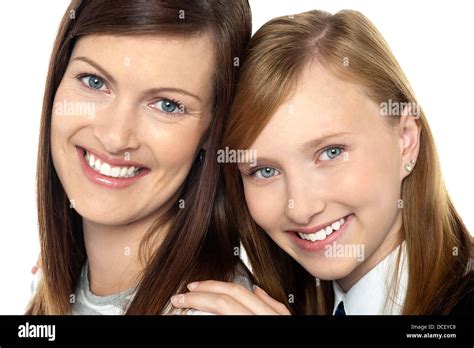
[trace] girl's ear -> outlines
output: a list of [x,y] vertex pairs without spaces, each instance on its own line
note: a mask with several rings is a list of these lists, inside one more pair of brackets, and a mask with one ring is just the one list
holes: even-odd
[[402,161],[400,170],[401,178],[402,179],[409,175],[415,167],[419,151],[421,130],[419,119],[419,115],[414,113],[414,112],[410,104],[403,109],[399,124],[399,133],[401,148],[400,147]]

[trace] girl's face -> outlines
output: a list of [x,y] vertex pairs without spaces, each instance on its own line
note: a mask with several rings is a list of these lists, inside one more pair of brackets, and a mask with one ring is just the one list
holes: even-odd
[[122,225],[141,219],[160,209],[177,191],[184,181],[197,154],[204,134],[210,123],[213,94],[213,46],[209,35],[189,38],[158,36],[110,36],[94,35],[81,38],[74,47],[67,69],[55,95],[52,117],[52,153],[53,163],[71,204],[80,215],[93,222],[111,225]]
[[316,63],[308,65],[297,85],[294,95],[278,109],[251,147],[257,153],[257,165],[240,164],[246,200],[252,217],[280,247],[314,276],[323,279],[340,279],[346,277],[359,266],[377,255],[377,251],[387,240],[388,235],[397,233],[401,222],[400,203],[401,182],[408,173],[403,167],[416,157],[419,129],[413,117],[401,116],[399,124],[390,125],[386,116],[381,116],[380,107],[368,97],[360,86],[340,80]]

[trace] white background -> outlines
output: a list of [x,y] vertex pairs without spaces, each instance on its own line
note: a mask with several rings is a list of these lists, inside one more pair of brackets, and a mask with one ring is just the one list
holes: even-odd
[[[284,0],[277,1],[251,0],[254,26],[254,31],[271,18],[316,9],[332,12],[345,8],[359,10],[369,18],[383,34],[408,77],[429,120],[438,148],[446,183],[456,206],[469,229],[474,233],[474,217],[471,200],[474,195],[472,152],[470,148],[474,126],[473,99],[474,63],[472,1],[421,1],[405,0],[387,1],[365,0],[358,1]],[[0,106],[1,110],[0,143],[1,158],[0,185],[0,314],[22,314],[30,295],[31,268],[35,263],[39,251],[35,195],[35,171],[41,106],[48,63],[55,34],[62,16],[69,2],[64,0],[46,1],[0,1],[0,77]]]

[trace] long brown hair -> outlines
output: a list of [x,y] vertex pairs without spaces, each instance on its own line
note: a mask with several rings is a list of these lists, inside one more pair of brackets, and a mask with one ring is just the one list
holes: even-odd
[[[26,314],[71,314],[70,296],[74,293],[77,280],[86,257],[81,218],[74,209],[69,209],[69,201],[53,166],[51,155],[51,118],[54,96],[65,71],[75,42],[83,36],[96,34],[131,35],[153,34],[158,35],[190,35],[210,33],[214,42],[215,54],[213,119],[207,133],[208,152],[202,161],[196,160],[182,187],[175,195],[166,213],[158,217],[143,240],[142,247],[152,238],[160,225],[168,224],[170,228],[161,246],[151,254],[146,268],[142,274],[136,294],[126,314],[156,314],[167,312],[170,296],[185,289],[185,284],[193,280],[209,279],[231,280],[235,266],[240,260],[233,255],[233,248],[239,245],[236,231],[227,224],[223,209],[223,197],[218,185],[221,174],[216,159],[216,150],[221,139],[223,123],[234,94],[234,87],[242,55],[251,35],[251,14],[247,0],[228,1],[220,0],[202,0],[190,1],[168,0],[145,1],[107,0],[101,1],[73,0],[61,22],[52,53],[45,91],[40,130],[37,170],[37,200],[43,276]],[[188,208],[178,209],[178,199],[184,199]]]
[[[369,97],[378,104],[388,101],[418,103],[406,77],[382,36],[368,19],[358,12],[345,10],[332,15],[322,11],[312,11],[288,17],[279,17],[268,22],[256,32],[249,46],[249,53],[243,65],[236,96],[224,135],[223,145],[233,149],[246,149],[253,143],[279,106],[290,96],[304,67],[312,60],[316,60],[341,79],[357,83],[365,87]],[[421,129],[420,148],[416,166],[413,171],[402,183],[402,198],[404,202],[402,213],[403,226],[401,233],[406,243],[409,267],[408,288],[403,310],[404,314],[421,314],[448,313],[457,300],[459,289],[464,281],[470,254],[470,236],[449,197],[442,179],[433,137],[422,109],[419,118]],[[315,287],[315,278],[278,247],[252,219],[245,203],[242,182],[235,165],[228,164],[224,170],[228,200],[234,203],[228,206],[233,223],[237,224],[257,281],[273,296],[288,306],[293,313],[306,314],[314,313],[332,314],[333,292],[330,281],[321,281],[320,286]],[[398,122],[399,118],[395,117],[390,122]]]

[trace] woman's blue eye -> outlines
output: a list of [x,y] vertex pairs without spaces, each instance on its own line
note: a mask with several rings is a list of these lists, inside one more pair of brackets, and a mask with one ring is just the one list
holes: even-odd
[[82,77],[81,80],[84,84],[90,88],[98,90],[101,90],[105,85],[104,81],[100,78],[96,76],[92,75],[89,75]]
[[255,171],[252,175],[258,179],[267,179],[273,176],[275,176],[279,174],[279,171],[273,168],[269,167],[265,167]]
[[343,148],[341,147],[334,146],[324,150],[321,154],[318,159],[322,161],[326,161],[335,159],[336,158],[342,154],[343,150]]
[[152,106],[163,112],[176,114],[177,113],[182,113],[183,111],[182,105],[178,103],[168,99],[162,99],[158,101]]

